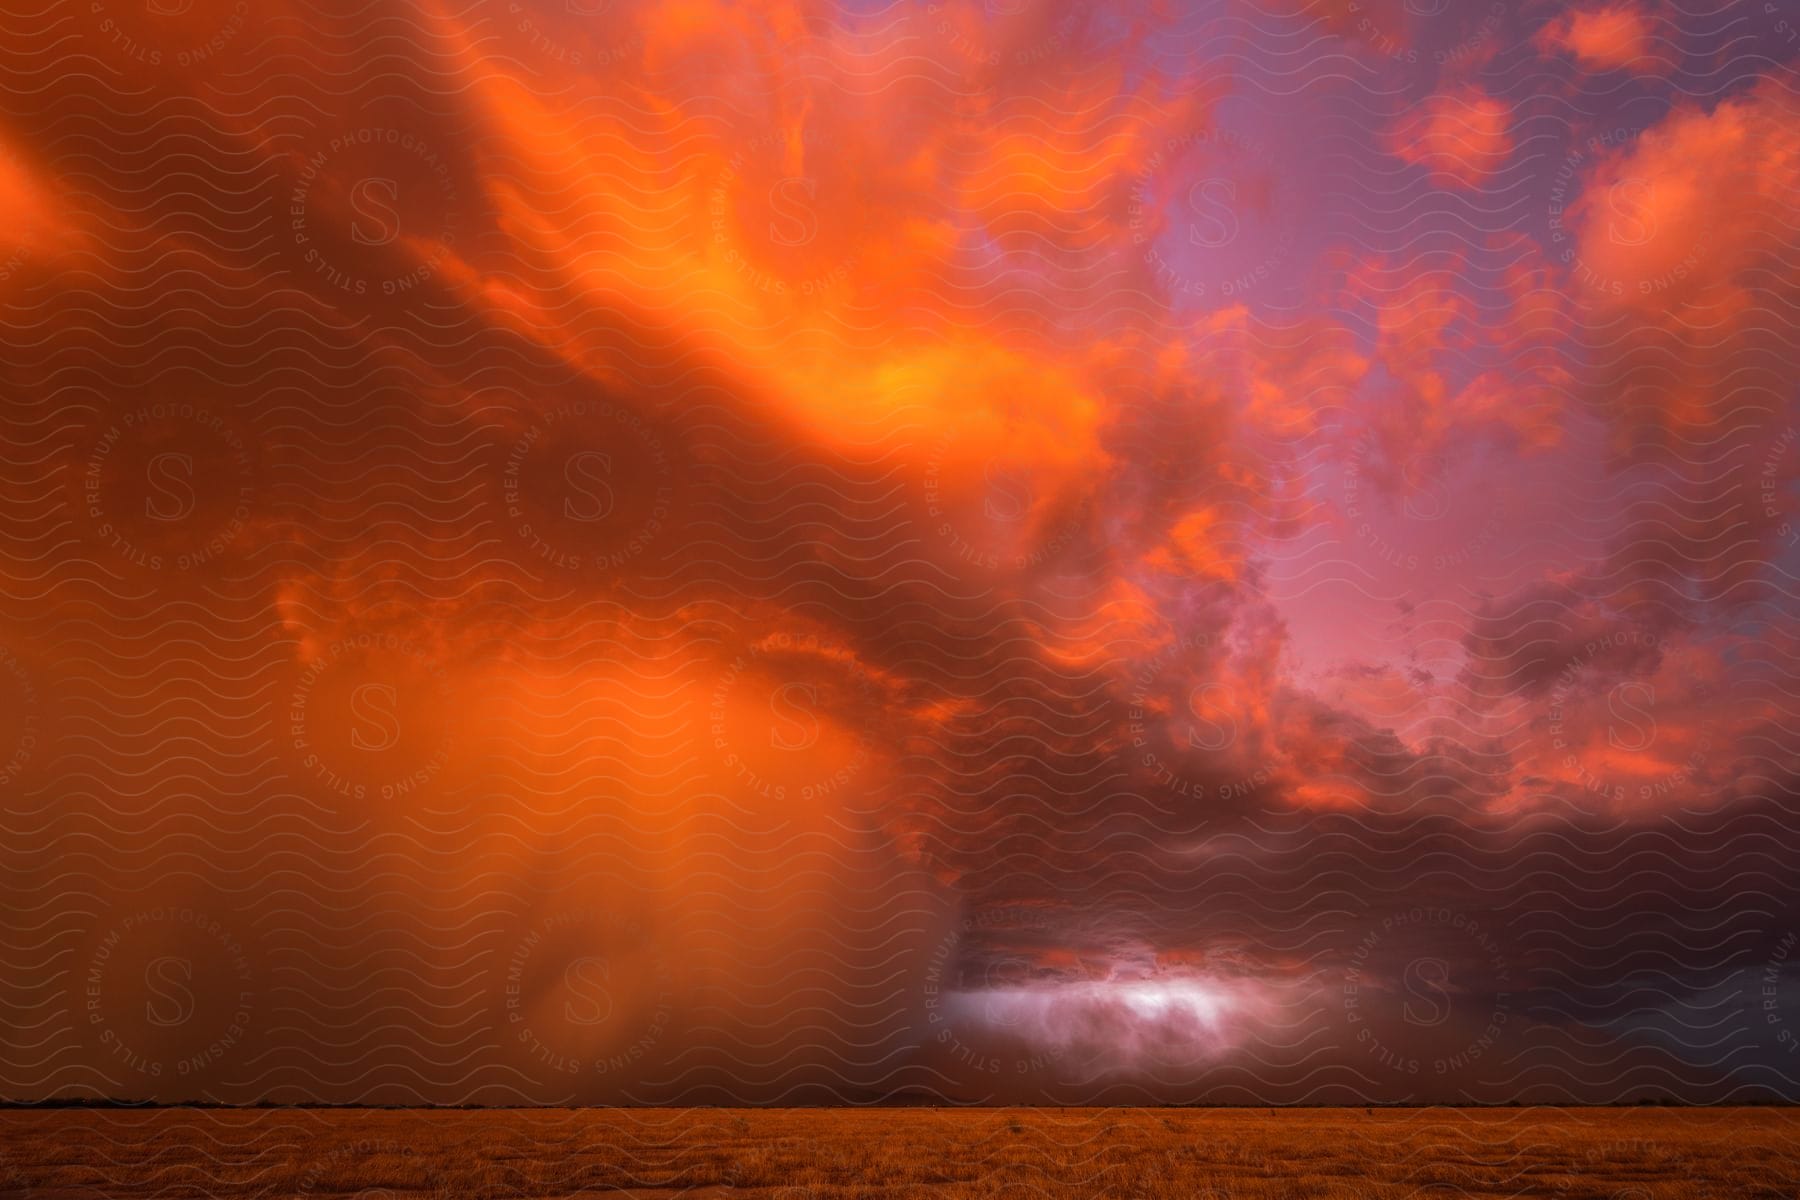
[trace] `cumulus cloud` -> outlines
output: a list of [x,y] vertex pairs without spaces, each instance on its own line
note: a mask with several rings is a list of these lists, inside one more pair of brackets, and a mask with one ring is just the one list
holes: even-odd
[[1659,55],[1654,18],[1642,7],[1627,2],[1567,11],[1559,14],[1539,31],[1535,41],[1548,52],[1568,54],[1586,68],[1596,71],[1624,70],[1650,72],[1666,69],[1668,61]]

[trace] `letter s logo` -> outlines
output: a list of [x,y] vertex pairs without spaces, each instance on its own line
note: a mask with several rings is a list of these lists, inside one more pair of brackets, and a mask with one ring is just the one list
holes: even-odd
[[1422,957],[1409,963],[1403,974],[1403,981],[1409,997],[1403,1008],[1404,1019],[1410,1024],[1427,1027],[1440,1025],[1451,1016],[1448,963],[1440,958]]
[[582,451],[571,455],[565,463],[564,476],[571,493],[565,500],[564,513],[569,519],[582,522],[597,522],[607,517],[615,508],[616,498],[606,479],[611,473],[611,461],[609,455],[596,451]]
[[983,1003],[985,1022],[991,1026],[1008,1027],[1020,1025],[1026,1016],[1021,994],[1031,974],[1032,963],[1024,957],[1014,955],[1004,957],[989,964],[986,970]]
[[1613,720],[1608,731],[1608,741],[1613,748],[1629,753],[1640,753],[1649,749],[1656,739],[1657,727],[1651,710],[1654,703],[1654,690],[1650,685],[1638,682],[1627,682],[1616,685],[1608,695],[1608,704]]
[[356,243],[369,246],[388,245],[399,237],[400,221],[397,208],[398,186],[395,180],[371,177],[360,181],[350,190],[350,204],[358,219],[352,221],[351,236]]
[[1030,513],[1033,503],[1033,492],[1024,474],[991,460],[983,470],[987,488],[983,512],[989,520],[1013,524],[1023,521]]
[[1402,470],[1402,479],[1409,492],[1402,509],[1409,518],[1424,521],[1437,521],[1446,516],[1450,508],[1449,493],[1443,478],[1447,471],[1447,462],[1439,455],[1419,455],[1408,461]]
[[167,522],[180,520],[192,514],[195,507],[195,495],[193,487],[194,461],[192,456],[184,453],[163,453],[154,457],[146,466],[146,474],[151,490],[145,501],[145,514],[154,519]]
[[[813,205],[817,191],[816,182],[809,178],[789,177],[779,181],[770,188],[770,204],[776,215],[790,223],[786,228],[779,227],[773,219],[769,226],[769,236],[776,244],[792,247],[808,244],[817,237],[818,224]],[[792,205],[791,210],[784,209],[784,205]]]
[[1657,226],[1651,206],[1654,195],[1652,188],[1644,179],[1628,178],[1614,184],[1609,191],[1608,204],[1618,219],[1609,223],[1609,236],[1614,244],[1622,246],[1640,246],[1649,242],[1656,234]]
[[398,715],[398,691],[393,685],[385,683],[363,683],[352,692],[350,708],[359,723],[350,733],[351,744],[355,749],[372,752],[385,751],[397,745],[400,735],[400,723]]
[[564,1019],[570,1023],[580,1025],[596,1025],[606,1021],[611,1015],[614,1007],[610,989],[611,968],[608,960],[600,957],[583,957],[572,962],[565,968],[564,982],[567,993],[564,1006]]
[[1236,720],[1226,711],[1232,702],[1233,694],[1230,688],[1221,683],[1211,682],[1195,686],[1189,693],[1188,708],[1195,721],[1189,728],[1187,741],[1192,748],[1214,752],[1227,748],[1237,740]]
[[1241,229],[1235,210],[1236,187],[1232,179],[1210,178],[1191,184],[1186,196],[1188,209],[1198,220],[1188,225],[1190,244],[1209,248],[1220,248],[1235,241]]
[[770,738],[772,748],[790,751],[806,750],[817,744],[820,736],[820,724],[811,707],[819,705],[817,690],[812,684],[788,683],[775,688],[769,701],[772,718]]
[[187,1023],[197,1008],[195,995],[190,985],[193,975],[193,966],[189,959],[164,955],[149,962],[145,968],[145,985],[152,998],[145,1003],[145,1018],[150,1024],[162,1027],[172,1027]]

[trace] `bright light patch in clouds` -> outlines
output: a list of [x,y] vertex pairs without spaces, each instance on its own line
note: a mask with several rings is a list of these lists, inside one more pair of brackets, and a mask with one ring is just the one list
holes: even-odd
[[1044,983],[1017,987],[978,989],[953,993],[947,998],[952,1018],[976,1020],[993,1032],[1014,1035],[1038,1046],[1068,1053],[1074,1061],[1118,1059],[1128,1062],[1189,1059],[1222,1049],[1232,1042],[1234,1026],[1253,1014],[1247,982],[1173,976]]

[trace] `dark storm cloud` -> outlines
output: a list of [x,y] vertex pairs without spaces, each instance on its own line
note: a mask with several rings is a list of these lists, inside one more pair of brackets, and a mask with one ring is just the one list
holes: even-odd
[[[497,5],[338,17],[199,6],[161,30],[97,11],[67,46],[54,26],[20,30],[6,117],[10,413],[4,670],[9,891],[23,922],[13,1003],[38,1035],[8,1055],[8,1094],[464,1101],[1623,1099],[1648,1086],[1709,1098],[1783,1086],[1768,1020],[1722,982],[1776,960],[1796,904],[1779,866],[1791,837],[1780,487],[1743,495],[1753,433],[1792,399],[1767,388],[1793,314],[1768,272],[1792,241],[1770,207],[1792,158],[1772,85],[1677,109],[1630,147],[1582,163],[1593,188],[1673,175],[1670,213],[1728,247],[1677,313],[1590,282],[1468,220],[1418,271],[1372,212],[1491,201],[1521,172],[1517,76],[1438,84],[1381,46],[1432,46],[1453,35],[1396,12],[1381,37],[1306,10],[1350,52],[1434,92],[1393,126],[1347,142],[1336,128],[1273,170],[1337,242],[1315,262],[1255,220],[1252,178],[1164,178],[1172,142],[1234,127],[1279,144],[1284,122],[1233,108],[1182,19],[1055,4],[988,21],[977,6],[864,20],[818,8],[624,7],[588,20]],[[1591,537],[1571,546],[1492,510],[1538,479]],[[1709,148],[1741,200],[1702,221],[1681,162]],[[1341,153],[1403,191],[1325,199],[1316,159]],[[1563,431],[1543,405],[1547,325],[1587,425]],[[1590,200],[1568,227],[1613,274],[1633,265]],[[1274,245],[1220,274],[1219,202]],[[1523,273],[1590,304],[1565,331]],[[1321,119],[1338,101],[1302,91],[1298,116]],[[1691,348],[1706,369],[1655,368]]]

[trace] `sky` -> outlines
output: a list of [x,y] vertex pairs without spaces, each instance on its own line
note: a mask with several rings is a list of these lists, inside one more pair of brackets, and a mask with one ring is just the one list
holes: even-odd
[[678,1104],[1615,1102],[1800,1099],[1799,691],[1800,354],[1800,11],[1761,0],[1207,0],[1203,2],[563,0],[97,0],[24,11],[0,34],[0,446],[0,1007],[0,1096],[293,1102]]

